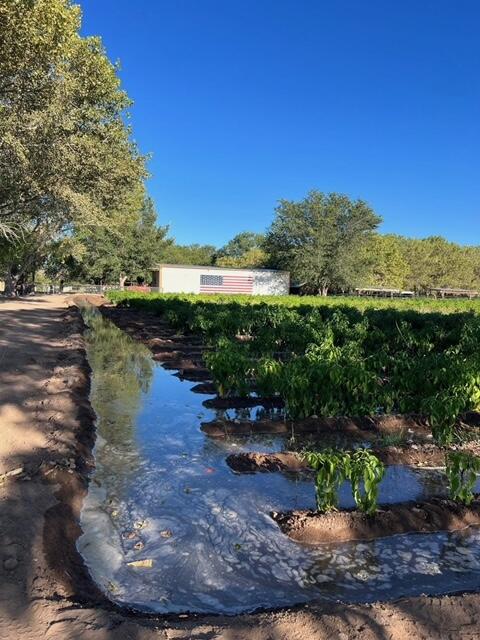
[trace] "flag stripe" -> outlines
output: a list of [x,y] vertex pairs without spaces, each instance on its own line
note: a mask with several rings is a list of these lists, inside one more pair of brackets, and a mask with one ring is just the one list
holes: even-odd
[[209,275],[204,274],[200,276],[200,293],[253,293],[253,276],[229,275]]

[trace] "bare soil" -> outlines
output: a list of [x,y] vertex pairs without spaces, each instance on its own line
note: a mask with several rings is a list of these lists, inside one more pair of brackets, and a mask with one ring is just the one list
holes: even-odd
[[244,420],[216,420],[202,423],[201,430],[209,436],[216,438],[238,435],[281,434],[291,434],[297,436],[307,435],[340,434],[352,440],[371,440],[383,435],[403,434],[410,430],[418,442],[428,441],[431,434],[431,430],[426,419],[421,416],[393,415],[371,417],[339,417],[325,418],[313,417],[302,420],[293,421],[273,419],[261,419],[256,421]]
[[372,540],[405,533],[433,533],[437,531],[457,531],[473,525],[480,525],[480,502],[478,498],[468,507],[444,498],[434,498],[420,502],[406,502],[382,506],[374,515],[366,515],[357,510],[334,511],[330,513],[319,513],[315,511],[292,511],[270,514],[283,532],[293,540],[311,545],[322,544],[330,542],[347,542],[353,540]]
[[88,402],[89,371],[85,358],[78,311],[68,309],[70,301],[66,295],[0,301],[0,471],[0,585],[0,640],[8,640],[164,640],[346,640],[477,639],[480,608],[480,594],[400,599],[394,602],[359,605],[325,603],[239,616],[148,616],[117,608],[104,599],[92,582],[75,548],[74,541],[79,532],[78,516],[88,484],[88,472],[94,462],[91,453],[94,437],[93,415]]
[[444,498],[435,498],[421,502],[409,502],[383,506],[374,515],[366,515],[357,510],[347,510],[325,513],[309,511],[299,511],[276,513],[271,514],[283,532],[295,541],[311,545],[323,544],[332,542],[363,541],[394,535],[416,532],[423,533],[460,530],[472,525],[480,525],[480,502],[478,498],[468,507]]
[[[313,473],[304,460],[300,452],[293,451],[285,451],[274,453],[264,453],[252,452],[232,454],[225,459],[227,463],[234,472],[241,473],[274,472],[279,471],[289,473],[308,472]],[[423,467],[440,467],[445,466],[445,457],[447,449],[438,447],[433,444],[407,444],[403,446],[388,446],[370,449],[384,464],[391,465],[396,464]],[[478,441],[465,444],[458,449],[480,455],[480,444]]]

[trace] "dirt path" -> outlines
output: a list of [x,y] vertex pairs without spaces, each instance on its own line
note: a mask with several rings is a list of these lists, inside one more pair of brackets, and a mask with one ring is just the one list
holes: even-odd
[[14,473],[0,480],[0,640],[26,640],[44,638],[51,640],[156,640],[164,639],[223,640],[355,640],[478,639],[477,623],[480,613],[480,595],[473,595],[439,598],[412,598],[386,604],[347,606],[339,604],[303,607],[277,612],[231,617],[182,617],[158,619],[132,615],[109,606],[99,598],[77,558],[72,541],[79,532],[75,522],[86,489],[85,477],[91,463],[92,419],[86,399],[88,387],[78,314],[68,310],[68,297],[52,296],[0,302],[0,474]]

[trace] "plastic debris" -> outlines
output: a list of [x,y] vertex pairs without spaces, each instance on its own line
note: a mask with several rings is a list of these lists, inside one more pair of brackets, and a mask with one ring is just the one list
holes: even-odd
[[143,559],[145,560],[140,560],[128,562],[127,565],[132,567],[139,568],[152,568],[153,566],[153,560],[151,559]]

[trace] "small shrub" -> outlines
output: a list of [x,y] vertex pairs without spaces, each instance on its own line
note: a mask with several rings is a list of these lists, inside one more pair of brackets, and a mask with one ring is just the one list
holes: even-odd
[[204,357],[207,368],[211,371],[213,379],[217,387],[218,392],[221,397],[234,394],[241,396],[247,396],[250,389],[250,381],[252,365],[250,360],[246,355],[244,349],[233,342],[225,339],[222,339],[214,350],[206,353]]

